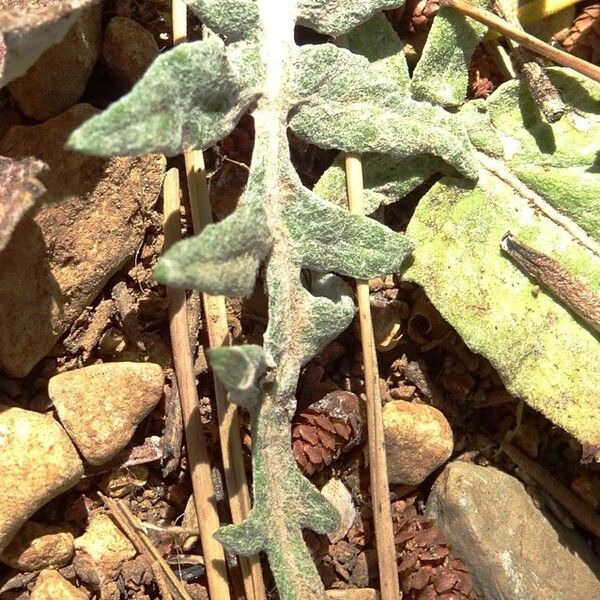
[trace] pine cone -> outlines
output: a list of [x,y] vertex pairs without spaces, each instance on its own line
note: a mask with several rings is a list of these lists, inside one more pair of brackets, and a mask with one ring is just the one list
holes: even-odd
[[474,52],[469,69],[469,97],[474,98],[487,98],[504,80],[503,76],[495,62],[483,48],[480,44]]
[[570,28],[555,35],[553,39],[561,44],[566,51],[572,54],[595,64],[600,64],[600,4],[592,4],[584,9],[582,13],[574,20]]
[[451,555],[449,547],[435,523],[418,514],[414,504],[416,495],[409,499],[396,501],[392,506],[400,583],[405,600],[476,600],[471,577],[465,565]]
[[432,25],[433,19],[440,7],[439,0],[408,0],[404,13],[404,21],[410,32],[424,31],[428,31]]
[[305,475],[311,475],[329,465],[344,452],[360,442],[362,425],[359,410],[358,398],[352,392],[336,391],[326,395],[323,399],[297,414],[294,420],[292,428],[292,449],[298,465]]

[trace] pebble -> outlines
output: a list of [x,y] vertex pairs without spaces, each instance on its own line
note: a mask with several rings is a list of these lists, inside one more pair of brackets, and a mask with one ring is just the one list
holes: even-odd
[[436,481],[427,502],[426,516],[434,519],[457,555],[467,564],[473,578],[478,597],[488,600],[572,600],[576,598],[600,598],[600,562],[577,532],[566,527],[538,508],[521,483],[515,478],[492,467],[482,467],[469,463],[457,461],[448,465]]
[[82,10],[78,19],[71,27],[61,42],[49,47],[29,69],[25,74],[9,83],[9,89],[18,106],[24,114],[38,121],[43,121],[59,114],[79,101],[100,54],[101,34],[101,4],[95,4]]
[[23,571],[37,571],[49,568],[57,568],[65,565],[71,561],[74,555],[74,539],[72,534],[60,527],[31,521],[27,521],[21,528],[7,547],[0,553],[0,561],[13,568]]
[[140,79],[149,66],[159,54],[159,48],[152,34],[131,18],[120,16],[112,18],[106,27],[102,49],[102,57],[108,72],[118,85],[124,88],[130,88]]
[[440,411],[429,405],[399,400],[392,400],[383,407],[383,420],[388,474],[390,483],[414,486],[419,485],[451,456],[453,449],[453,432],[448,422]]
[[160,192],[166,164],[163,156],[98,158],[67,151],[63,147],[68,136],[77,126],[97,112],[90,105],[80,104],[41,125],[13,127],[0,142],[0,155],[15,158],[32,155],[46,163],[50,168],[39,176],[48,192],[36,200],[35,209],[22,218],[2,254],[0,262],[0,367],[13,377],[24,377],[45,356],[102,289],[106,282],[138,249],[143,239],[150,211]]
[[132,544],[107,514],[97,512],[93,515],[84,534],[75,539],[75,547],[78,554],[83,553],[85,559],[89,559],[95,568],[101,585],[114,580],[118,577],[121,565],[126,561],[135,557],[136,551]]
[[30,600],[88,600],[88,595],[67,581],[61,574],[54,570],[47,569],[40,572],[35,585],[31,593]]
[[340,516],[340,523],[338,528],[334,531],[327,534],[329,539],[332,544],[337,542],[344,538],[354,523],[357,514],[351,493],[340,479],[332,478],[321,488],[321,493],[334,507],[338,512]]
[[328,600],[380,600],[380,596],[377,590],[370,588],[336,590],[326,590],[326,596]]
[[2,500],[0,504],[0,552],[4,549],[22,526],[36,511],[53,498],[77,484],[83,476],[83,466],[75,448],[68,436],[56,421],[50,415],[44,415],[14,407],[0,406],[0,472],[2,476]]
[[93,465],[100,465],[106,462],[126,446],[131,439],[137,426],[157,404],[163,393],[164,375],[161,366],[151,363],[138,363],[120,362],[94,365],[56,375],[49,380],[48,392],[62,424],[86,460]]

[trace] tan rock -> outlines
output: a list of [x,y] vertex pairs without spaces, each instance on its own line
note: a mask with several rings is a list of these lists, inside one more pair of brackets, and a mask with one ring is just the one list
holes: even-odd
[[74,586],[65,579],[61,574],[54,570],[44,570],[40,572],[35,585],[31,593],[30,600],[87,600],[88,595]]
[[0,553],[0,561],[15,569],[23,571],[36,571],[49,568],[57,568],[65,565],[71,561],[74,555],[74,539],[72,534],[59,527],[31,521],[27,521],[17,533],[10,544]]
[[127,17],[117,16],[110,20],[105,31],[102,49],[102,57],[109,73],[117,84],[125,88],[129,88],[138,81],[150,65],[159,54],[159,48],[152,34],[135,21]]
[[138,424],[157,404],[163,393],[164,375],[161,366],[150,363],[132,363],[124,362],[94,365],[56,375],[49,380],[48,392],[62,424],[86,460],[94,465],[103,464],[125,447],[132,437]]
[[437,468],[443,464],[451,455],[453,450],[453,435],[449,423],[440,411],[428,405],[396,400],[387,403],[383,410],[383,419],[388,472],[390,483],[412,485],[418,485]]
[[48,48],[25,74],[11,82],[8,87],[17,104],[24,114],[34,119],[42,121],[59,114],[79,101],[85,89],[88,80],[99,57],[101,38],[101,5],[97,4],[83,9],[78,19],[71,27],[61,42]]
[[370,588],[360,588],[358,589],[330,590],[326,590],[326,595],[329,600],[380,600],[380,596],[377,590]]
[[136,550],[129,540],[121,531],[107,514],[97,512],[91,519],[86,531],[83,535],[75,539],[75,547],[78,553],[81,552],[94,563],[97,570],[101,586],[107,581],[112,581],[118,576],[120,567],[122,563],[135,557]]
[[107,281],[136,251],[144,236],[148,213],[159,194],[165,169],[165,158],[158,155],[104,159],[67,151],[62,148],[70,132],[96,112],[90,105],[81,104],[39,126],[13,127],[0,142],[0,155],[14,158],[33,155],[50,167],[40,178],[47,190],[46,194],[37,199],[35,207],[19,222],[7,246],[0,256],[0,367],[13,376],[23,377],[47,354],[59,338],[97,295]]
[[19,529],[36,511],[53,498],[78,483],[83,475],[83,466],[75,448],[68,436],[60,426],[52,417],[14,407],[0,406],[0,470],[2,482],[2,498],[0,502],[0,552],[8,544]]

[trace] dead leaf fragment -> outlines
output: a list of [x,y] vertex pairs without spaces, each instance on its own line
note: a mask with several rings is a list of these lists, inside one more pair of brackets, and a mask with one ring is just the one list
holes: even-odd
[[35,199],[45,192],[45,188],[36,176],[47,167],[43,162],[30,157],[19,160],[15,160],[8,158],[0,157],[0,251],[5,247],[15,227],[21,218],[33,205]]

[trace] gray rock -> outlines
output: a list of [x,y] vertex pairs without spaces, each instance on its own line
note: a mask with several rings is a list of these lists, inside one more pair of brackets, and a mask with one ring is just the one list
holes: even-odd
[[85,89],[88,80],[99,57],[101,38],[101,5],[93,5],[82,10],[78,19],[71,27],[61,42],[49,47],[29,69],[26,73],[9,84],[9,89],[17,104],[24,114],[34,119],[41,121],[59,114],[79,101]]
[[48,192],[37,199],[35,207],[21,219],[6,247],[0,254],[0,366],[15,377],[23,377],[49,352],[59,338],[101,290],[106,282],[136,251],[144,236],[148,213],[159,194],[165,169],[165,158],[158,155],[104,159],[64,150],[63,146],[70,132],[96,112],[90,105],[80,104],[41,125],[13,127],[0,142],[0,155],[18,158],[33,155],[49,165],[49,170],[39,177]]
[[117,16],[110,20],[105,31],[102,49],[102,57],[109,73],[116,83],[125,89],[130,87],[138,81],[150,65],[159,54],[159,48],[152,34],[131,18]]
[[83,475],[83,466],[75,448],[68,436],[59,424],[50,416],[14,407],[0,406],[0,471],[2,479],[2,495],[0,501],[0,551],[4,549],[24,523],[41,507],[56,496],[78,483]]
[[137,426],[159,401],[163,393],[164,376],[162,368],[157,364],[124,362],[99,364],[59,374],[49,380],[48,393],[57,411],[59,419],[86,460],[93,465],[103,464],[125,447],[132,437]]
[[459,461],[448,465],[435,483],[427,503],[426,516],[435,519],[457,555],[469,566],[479,598],[487,600],[567,600],[600,598],[600,563],[580,535],[554,520],[538,508],[517,479],[492,467],[487,468]]

